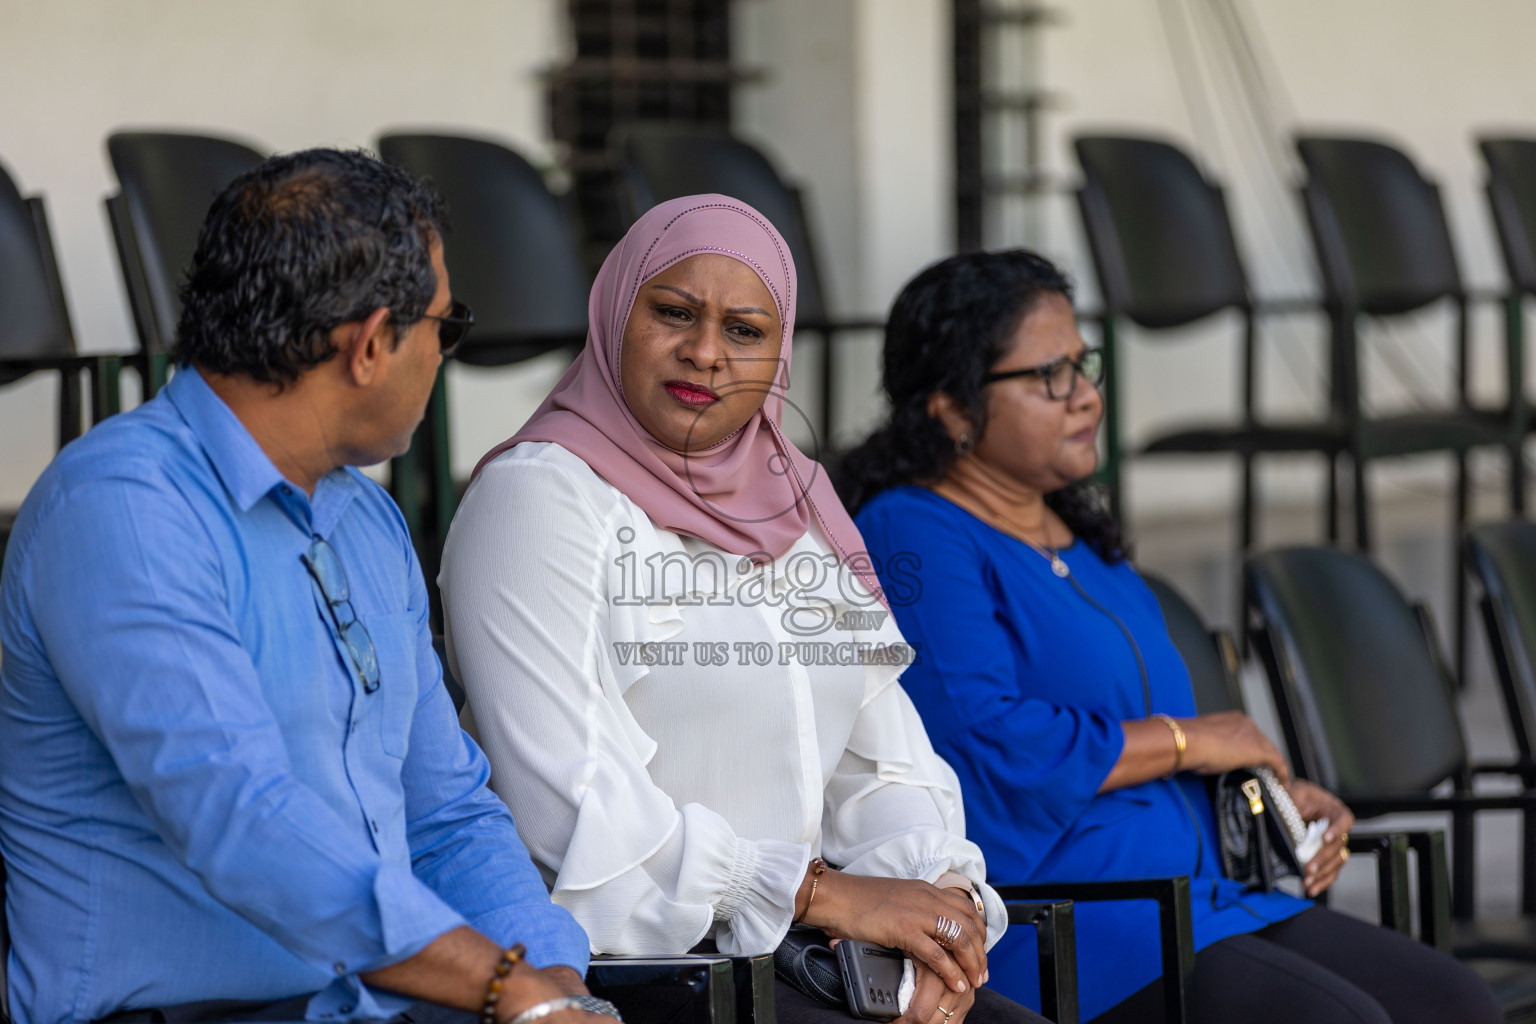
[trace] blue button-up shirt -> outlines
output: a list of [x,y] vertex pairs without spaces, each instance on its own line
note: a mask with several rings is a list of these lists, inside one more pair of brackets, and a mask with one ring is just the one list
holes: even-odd
[[[459,726],[431,644],[426,590],[401,515],[383,490],[352,469],[332,471],[309,497],[285,480],[240,422],[194,370],[182,370],[152,402],[102,424],[61,452],[30,493],[12,533],[0,588],[0,851],[6,861],[10,1011],[23,1023],[95,1019],[117,1010],[211,999],[275,1000],[313,991],[310,1019],[386,1016],[404,1003],[361,985],[356,974],[403,959],[465,922],[501,943],[524,942],[534,965],[588,965],[587,937],[566,911],[552,904],[503,804],[487,788],[488,762]],[[352,604],[377,648],[381,686],[366,693],[301,558],[317,536],[329,541],[346,569]]]

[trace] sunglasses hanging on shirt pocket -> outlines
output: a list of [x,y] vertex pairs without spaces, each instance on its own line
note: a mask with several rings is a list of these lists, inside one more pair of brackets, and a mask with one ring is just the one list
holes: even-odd
[[1306,825],[1287,791],[1270,768],[1257,767],[1229,771],[1207,780],[1215,816],[1223,874],[1249,890],[1272,891],[1280,879],[1289,875],[1300,876],[1305,865],[1317,851],[1327,821]]

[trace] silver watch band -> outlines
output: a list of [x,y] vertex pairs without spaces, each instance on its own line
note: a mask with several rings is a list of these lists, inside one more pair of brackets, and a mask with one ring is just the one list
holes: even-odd
[[622,1018],[616,1006],[608,1000],[589,995],[573,995],[545,1001],[537,1004],[521,1012],[511,1020],[508,1024],[528,1024],[563,1010],[574,1008],[593,1014],[611,1017],[622,1024]]

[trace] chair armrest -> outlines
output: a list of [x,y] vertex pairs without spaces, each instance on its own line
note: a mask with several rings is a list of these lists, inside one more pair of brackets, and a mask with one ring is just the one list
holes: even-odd
[[1032,927],[1036,930],[1042,1015],[1057,1024],[1078,1024],[1079,1015],[1075,936],[1075,921],[1072,902],[1067,899],[1039,902],[1006,902],[1009,924]]
[[1151,900],[1158,904],[1160,941],[1166,1021],[1181,1023],[1185,1020],[1186,986],[1194,967],[1194,946],[1190,903],[1189,880],[1185,875],[1162,879],[1051,883],[994,887],[1004,903],[1067,899],[1080,902]]
[[1353,796],[1342,798],[1359,819],[1393,813],[1416,812],[1474,812],[1494,810],[1536,811],[1536,790],[1510,794],[1477,794],[1461,792],[1438,796]]
[[[711,954],[656,957],[601,955],[592,958],[587,975],[589,991],[615,1003],[627,1024],[737,1024],[738,991],[735,979],[735,959],[751,960]],[[759,1024],[772,1020],[771,1016],[758,1019]]]
[[1536,765],[1519,761],[1478,764],[1472,765],[1469,770],[1474,776],[1483,775],[1497,775],[1512,776],[1523,780],[1527,775],[1536,771]]

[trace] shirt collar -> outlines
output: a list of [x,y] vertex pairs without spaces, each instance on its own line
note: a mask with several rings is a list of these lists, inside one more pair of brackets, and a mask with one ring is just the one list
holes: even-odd
[[336,469],[317,482],[313,500],[307,500],[303,492],[289,483],[225,402],[212,389],[194,366],[179,366],[164,391],[198,439],[230,497],[241,512],[248,512],[257,502],[277,488],[286,501],[280,502],[290,514],[296,513],[308,529],[327,533],[357,491],[357,483],[345,469]]

